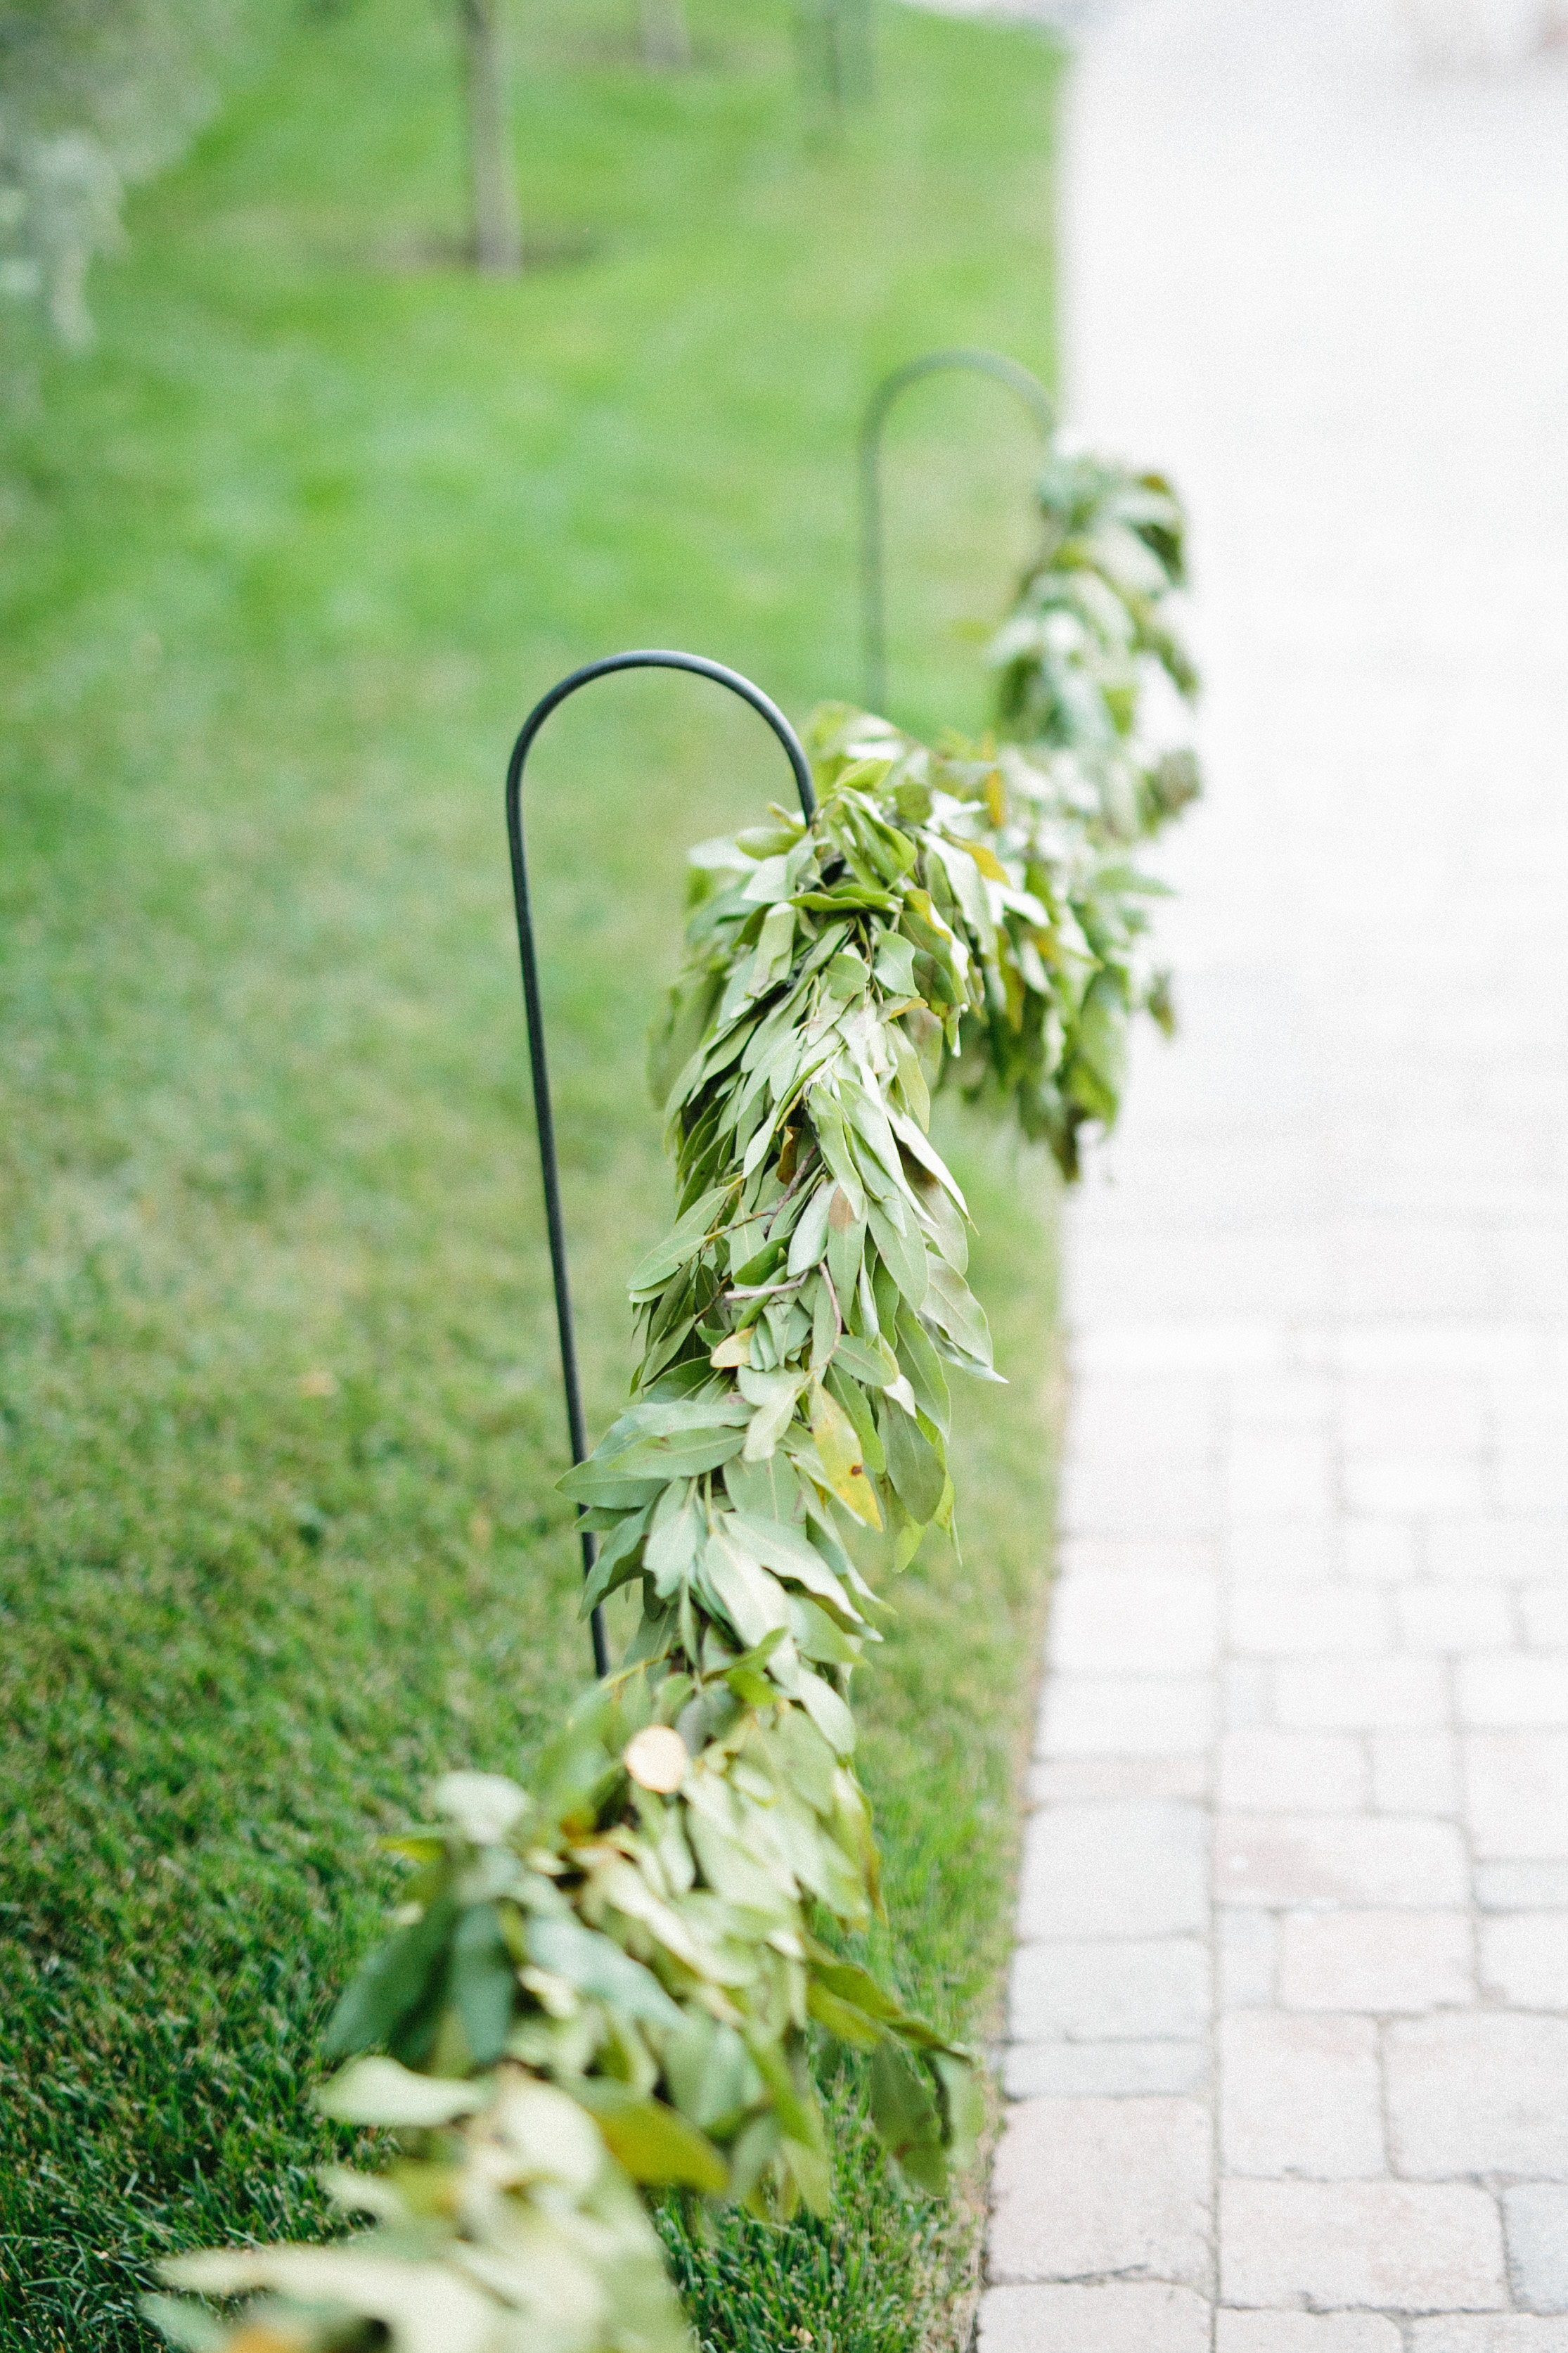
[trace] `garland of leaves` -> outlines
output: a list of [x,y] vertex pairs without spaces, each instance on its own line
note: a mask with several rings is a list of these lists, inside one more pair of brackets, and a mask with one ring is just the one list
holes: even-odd
[[631,1278],[642,1352],[629,1408],[562,1485],[602,1540],[584,1608],[636,1585],[642,1616],[620,1671],[585,1695],[524,1787],[502,1777],[453,1774],[438,1787],[436,1824],[392,1843],[416,1866],[400,1928],[348,1989],[328,2031],[326,2055],[348,2061],[321,2102],[339,2120],[394,2130],[403,2152],[381,2175],[332,2174],[333,2199],[373,2227],[335,2244],[190,2255],[166,2266],[171,2284],[214,2298],[261,2293],[231,2324],[179,2297],[151,2298],[148,2312],[176,2344],[265,2353],[676,2353],[686,2334],[638,2189],[740,2201],[763,2216],[827,2207],[827,2145],[807,2061],[813,2029],[868,2053],[871,2119],[912,2180],[938,2191],[972,2150],[983,2111],[973,2061],[822,1939],[823,1928],[864,1929],[881,1911],[869,1808],[854,1772],[849,1675],[879,1640],[876,1570],[907,1566],[931,1525],[953,1529],[947,1368],[995,1379],[984,1315],[965,1282],[967,1208],[929,1132],[932,1092],[946,1082],[1006,1109],[1071,1172],[1082,1123],[1115,1117],[1128,1020],[1165,1002],[1144,951],[1148,890],[1107,822],[1064,792],[1059,763],[1016,745],[933,753],[876,718],[831,706],[810,727],[821,805],[811,827],[776,808],[765,826],[695,851],[688,956],[653,1057],[679,1186],[677,1223]]
[[1044,530],[1040,553],[1021,581],[1013,610],[989,649],[997,678],[997,723],[1001,733],[1027,742],[1063,800],[1110,838],[1130,840],[1155,833],[1200,795],[1202,778],[1191,748],[1152,742],[1147,731],[1152,674],[1162,673],[1180,703],[1192,702],[1198,675],[1165,615],[1169,599],[1185,585],[1184,516],[1170,483],[1158,473],[1140,473],[1077,449],[1060,436],[1051,445],[1037,492]]

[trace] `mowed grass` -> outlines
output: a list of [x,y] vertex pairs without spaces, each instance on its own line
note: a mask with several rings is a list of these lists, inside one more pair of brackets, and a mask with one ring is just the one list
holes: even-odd
[[[479,283],[443,259],[461,224],[461,150],[443,15],[424,0],[367,0],[292,23],[191,161],[133,206],[129,250],[95,277],[100,349],[83,363],[44,356],[0,447],[0,2344],[10,2349],[142,2345],[134,2295],[174,2247],[327,2227],[312,2175],[331,2144],[308,2103],[322,2014],[381,1922],[393,1881],[371,1844],[451,1764],[516,1771],[587,1665],[569,1513],[552,1486],[565,1461],[500,817],[500,776],[522,712],[565,666],[630,642],[687,644],[748,669],[793,712],[857,690],[851,457],[859,406],[879,371],[934,343],[979,341],[1049,369],[1053,53],[1032,35],[885,11],[879,106],[830,138],[804,127],[776,0],[694,0],[699,69],[657,79],[636,69],[619,0],[530,0],[516,109],[527,214],[541,265],[519,284]],[[1052,1294],[1044,1173],[969,1128],[960,1154],[981,1227],[975,1264],[1012,1385],[963,1401],[963,1564],[933,1550],[905,1578],[897,1630],[860,1695],[903,1983],[946,2019],[984,2026],[1005,1940],[1014,1772],[1047,1556]],[[677,955],[683,850],[789,789],[784,760],[753,718],[699,684],[636,679],[599,688],[556,718],[531,771],[530,822],[591,1419],[603,1426],[630,1369],[624,1276],[668,1217],[668,1185],[641,1077],[643,1031]],[[973,2243],[972,2219],[903,2195],[869,2158],[841,2080],[847,2206],[836,2224],[679,2245],[693,2315],[715,2348],[889,2353],[949,2336]],[[993,386],[942,383],[913,395],[892,444],[895,714],[925,727],[981,721],[984,681],[954,622],[994,613],[1026,539],[1030,432]]]

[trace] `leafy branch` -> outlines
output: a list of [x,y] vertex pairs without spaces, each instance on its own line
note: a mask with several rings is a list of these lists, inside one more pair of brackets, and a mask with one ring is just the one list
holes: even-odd
[[1161,679],[1179,703],[1194,699],[1198,677],[1168,617],[1168,603],[1185,584],[1185,515],[1167,480],[1076,450],[1059,437],[1052,445],[1037,492],[1044,529],[1040,552],[1021,581],[1012,612],[993,642],[989,659],[998,676],[996,715],[1003,734],[1025,741],[1051,773],[1063,799],[1112,838],[1128,840],[1155,833],[1201,794],[1201,773],[1190,748],[1156,742],[1148,726],[1148,705]]
[[1142,1009],[1169,1021],[1167,987],[1147,957],[1149,881],[1126,846],[1171,814],[1136,724],[1142,667],[1152,659],[1186,692],[1193,682],[1160,609],[1181,574],[1180,514],[1163,485],[1058,456],[1047,483],[1047,544],[1004,638],[1004,705],[1030,740],[930,750],[876,717],[830,705],[810,725],[820,805],[811,826],[788,814],[693,852],[688,952],[651,1056],[678,1183],[676,1224],[630,1278],[641,1353],[628,1408],[561,1486],[602,1540],[583,1609],[635,1586],[641,1616],[620,1670],[584,1696],[524,1787],[503,1777],[453,1774],[436,1791],[437,1822],[391,1842],[415,1868],[398,1929],[348,1988],[327,2033],[326,2056],[347,2063],[321,2097],[329,2116],[395,2133],[399,2152],[381,2174],[331,2173],[330,2194],[372,2226],[334,2244],[188,2255],[165,2266],[169,2284],[208,2298],[256,2297],[229,2323],[179,2297],[151,2298],[147,2311],[177,2344],[267,2353],[678,2353],[686,2333],[639,2191],[674,2190],[776,2218],[828,2206],[827,2136],[808,2064],[814,2032],[868,2053],[872,2125],[909,2178],[933,2192],[970,2158],[984,2110],[974,2062],[827,1941],[881,1916],[877,1844],[855,1765],[849,1678],[879,1642],[880,1582],[908,1566],[932,1524],[955,1535],[948,1371],[996,1379],[985,1316],[967,1285],[967,1204],[929,1134],[932,1098],[945,1084],[1016,1121],[1074,1175],[1083,1127],[1117,1115],[1128,1025]]
[[[827,710],[812,729],[822,805],[811,828],[790,817],[695,854],[689,956],[654,1055],[679,1185],[677,1224],[631,1277],[643,1348],[632,1404],[563,1485],[603,1539],[584,1608],[636,1582],[643,1614],[621,1672],[585,1698],[525,1789],[500,1778],[454,1775],[440,1788],[441,1824],[396,1843],[416,1866],[405,1924],[348,1990],[327,2037],[327,2055],[351,2061],[323,2097],[330,2115],[397,2131],[406,2153],[382,2177],[333,2176],[339,2205],[374,2216],[374,2229],[337,2245],[185,2257],[170,2280],[205,2294],[271,2293],[230,2344],[359,2348],[384,2324],[408,2353],[522,2344],[609,2349],[678,2341],[680,2325],[632,2184],[741,2200],[764,2215],[827,2203],[826,2136],[807,2065],[811,2028],[869,2052],[873,2123],[910,2177],[935,2191],[972,2148],[981,2110],[972,2059],[819,1939],[817,1921],[863,1929],[880,1909],[869,1809],[854,1772],[848,1674],[879,1640],[872,1569],[907,1565],[931,1523],[952,1529],[947,1368],[994,1378],[985,1317],[965,1282],[967,1208],[929,1134],[931,1092],[945,1081],[995,1095],[1070,1166],[1081,1121],[1114,1115],[1121,1030],[1152,987],[1138,961],[1144,885],[1056,804],[1048,775],[1019,753],[938,755],[860,713]],[[178,2342],[222,2343],[221,2325],[165,2297],[150,2308]]]

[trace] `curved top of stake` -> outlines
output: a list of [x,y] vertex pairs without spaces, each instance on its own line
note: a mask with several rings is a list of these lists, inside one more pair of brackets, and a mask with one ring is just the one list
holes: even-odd
[[507,791],[509,819],[515,820],[523,769],[533,741],[549,715],[576,691],[604,675],[638,669],[663,669],[688,672],[712,680],[748,703],[764,719],[789,758],[803,813],[808,824],[816,815],[816,797],[809,762],[794,727],[771,698],[741,672],[705,657],[675,650],[639,649],[605,657],[583,666],[556,683],[534,706],[517,738],[509,767]]
[[886,607],[879,469],[882,429],[890,407],[905,389],[923,377],[946,370],[963,370],[989,376],[1014,391],[1027,406],[1042,436],[1047,441],[1057,424],[1056,403],[1042,383],[1019,362],[980,347],[952,347],[921,355],[896,367],[873,389],[863,417],[859,441],[863,681],[865,702],[872,711],[882,711],[887,695]]
[[1057,420],[1056,404],[1046,387],[1033,373],[1015,359],[978,347],[952,347],[921,355],[894,368],[875,388],[868,402],[862,426],[862,447],[873,441],[892,403],[908,385],[929,375],[952,368],[985,374],[1014,389],[1029,407],[1043,435],[1053,432]]

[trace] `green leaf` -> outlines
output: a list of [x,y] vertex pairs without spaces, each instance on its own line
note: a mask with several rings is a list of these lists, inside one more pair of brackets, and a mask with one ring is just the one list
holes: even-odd
[[866,1210],[866,1195],[864,1183],[841,1108],[825,1082],[808,1090],[807,1103],[824,1160],[837,1181],[854,1219],[862,1219]]
[[830,2216],[832,2209],[831,2170],[826,2154],[820,2149],[785,2136],[780,2153],[794,2177],[803,2201],[810,2211],[824,2221]]
[[647,1505],[624,1516],[598,1551],[592,1574],[585,1582],[580,1603],[580,1615],[586,1616],[595,1607],[637,1572],[637,1555],[648,1527],[654,1507]]
[[781,1865],[772,1868],[758,1841],[744,1842],[695,1808],[689,1816],[689,1833],[708,1885],[729,1904],[755,1914],[764,1935],[792,1923],[796,1915],[794,1891],[787,1873]]
[[656,2099],[640,2098],[605,2077],[570,2079],[566,2087],[594,2118],[607,2147],[634,2179],[649,2186],[686,2188],[720,2195],[729,2188],[729,2168],[713,2144],[673,2108]]
[[826,1601],[851,1624],[864,1623],[859,1612],[852,1604],[840,1581],[800,1528],[739,1510],[726,1524],[762,1566],[805,1587],[810,1593]]
[[705,1525],[694,1486],[667,1488],[652,1516],[655,1523],[644,1549],[644,1566],[653,1578],[656,1591],[663,1600],[670,1599],[693,1566],[704,1536]]
[[855,1429],[868,1475],[875,1479],[886,1471],[886,1458],[868,1397],[858,1382],[845,1374],[836,1359],[822,1377],[825,1386],[846,1412]]
[[898,903],[886,892],[857,884],[840,884],[828,891],[813,891],[800,893],[795,902],[799,908],[831,914],[849,910],[868,910],[885,914],[896,914]]
[[419,1920],[400,1930],[365,1963],[340,2000],[322,2038],[322,2054],[328,2061],[344,2058],[391,2040],[395,2031],[433,1997],[445,1975],[448,1947],[458,1916],[458,1904],[448,1893],[432,1903]]
[[757,864],[742,890],[742,898],[749,902],[774,906],[790,889],[787,854],[773,854],[764,858]]
[[507,1947],[495,1905],[489,1903],[470,1906],[462,1916],[453,1940],[449,1995],[459,2015],[474,2066],[483,2069],[492,2065],[503,2053],[519,1990],[514,1964]]
[[856,1745],[856,1729],[852,1714],[838,1692],[824,1679],[803,1665],[795,1668],[791,1685],[816,1727],[838,1758],[847,1758],[852,1755]]
[[726,1183],[706,1192],[680,1219],[671,1232],[639,1262],[627,1285],[629,1296],[635,1301],[653,1295],[681,1268],[696,1256],[733,1187]]
[[826,1248],[830,1203],[837,1189],[832,1182],[821,1184],[813,1194],[795,1229],[789,1246],[786,1265],[789,1275],[799,1274],[820,1261]]
[[144,2319],[182,2353],[222,2353],[222,2348],[232,2343],[231,2329],[202,2306],[177,2296],[148,2293],[137,2298],[137,2308]]
[[[805,2199],[813,2211],[826,2216],[830,2206],[830,2187],[826,2168],[826,2135],[819,2108],[807,2077],[796,2084],[779,2048],[754,2027],[747,2031],[748,2049],[771,2096]],[[801,2170],[798,2158],[816,2159]]]
[[325,2116],[345,2124],[396,2129],[429,2129],[484,2109],[493,2095],[492,2084],[431,2076],[414,2072],[385,2057],[365,2057],[352,2062],[316,2094],[316,2105]]
[[847,1078],[840,1080],[840,1097],[847,1116],[876,1163],[885,1173],[887,1184],[879,1186],[870,1172],[869,1164],[864,1164],[870,1186],[885,1194],[889,1187],[903,1195],[910,1191],[887,1113],[879,1097]]
[[941,1261],[930,1261],[930,1280],[924,1312],[928,1320],[942,1331],[953,1345],[985,1368],[992,1366],[992,1345],[987,1323],[982,1309],[962,1276]]
[[809,1362],[812,1371],[820,1372],[831,1359],[842,1337],[834,1289],[826,1272],[820,1272],[811,1286],[812,1301],[812,1328]]
[[762,1374],[743,1367],[738,1377],[748,1399],[756,1408],[743,1441],[743,1458],[749,1462],[761,1462],[773,1454],[785,1428],[792,1420],[808,1377],[803,1372],[788,1370]]
[[[928,1254],[918,1232],[904,1232],[891,1220],[884,1205],[872,1200],[868,1203],[868,1217],[872,1238],[879,1254],[906,1302],[917,1311],[925,1303],[928,1286]],[[911,1215],[908,1223],[912,1227],[914,1221]]]
[[788,1628],[788,1610],[783,1588],[752,1555],[732,1527],[732,1514],[721,1514],[715,1523],[702,1555],[702,1575],[720,1609],[747,1648],[761,1643],[772,1630]]
[[836,1754],[808,1715],[796,1706],[783,1710],[771,1733],[772,1745],[781,1757],[789,1783],[824,1820],[832,1819],[837,1767]]
[[867,1229],[864,1217],[857,1215],[849,1197],[842,1187],[837,1187],[830,1202],[827,1241],[827,1268],[837,1300],[847,1304],[853,1299],[862,1258]]
[[1090,1113],[1109,1124],[1116,1116],[1125,1080],[1126,1039],[1126,1006],[1121,987],[1109,974],[1100,973],[1091,980],[1081,1011],[1075,1041],[1076,1050],[1068,1079],[1070,1091]]
[[876,977],[885,990],[897,998],[919,995],[913,975],[913,945],[894,933],[885,933],[879,941],[875,959]]
[[777,2160],[783,2147],[783,2134],[776,2116],[770,2109],[752,2118],[737,2136],[730,2149],[731,2196],[746,2205],[758,2220],[775,2221],[763,2198],[760,2186],[768,2168]]
[[862,1655],[862,1638],[845,1631],[826,1608],[786,1587],[786,1600],[790,1613],[790,1630],[803,1659],[833,1666],[854,1666]]
[[964,2054],[950,2051],[932,2051],[927,2061],[937,2079],[944,2114],[945,2137],[949,2167],[957,2172],[968,2168],[978,2150],[987,2122],[984,2092],[973,2063]]
[[795,923],[795,909],[786,903],[772,905],[763,923],[753,955],[746,990],[751,997],[763,996],[788,975],[792,959]]
[[946,1479],[946,1466],[915,1421],[899,1407],[883,1404],[879,1410],[879,1427],[886,1451],[889,1475],[900,1500],[912,1520],[922,1525],[933,1519],[940,1505]]
[[808,1988],[807,2005],[810,2015],[838,2040],[863,2050],[876,2049],[882,2040],[881,2030],[867,2014],[826,1988],[816,1979]]
[[537,1967],[566,1979],[582,1992],[601,2000],[630,2017],[668,2029],[679,2026],[683,2014],[649,1969],[622,1950],[613,1939],[568,1917],[531,1917],[526,1933],[530,1956]]
[[[696,2010],[682,2013],[681,2024],[666,2038],[663,2047],[664,2066],[675,2105],[697,2126],[721,2138],[762,2096],[763,2087],[742,2038],[731,2026],[722,2025],[705,2013]],[[740,2169],[737,2148],[731,2147],[731,2196],[742,2199],[751,2184]]]
[[733,1459],[723,1467],[723,1482],[731,1503],[741,1512],[785,1525],[794,1525],[804,1509],[798,1475],[788,1455],[777,1450],[764,1461],[748,1463],[742,1457]]
[[898,1141],[948,1193],[960,1211],[967,1215],[967,1206],[961,1189],[942,1159],[913,1120],[889,1106],[885,1114]]
[[764,1239],[762,1249],[752,1249],[752,1240],[762,1234],[762,1225],[759,1219],[731,1239],[731,1284],[745,1289],[755,1288],[766,1282],[769,1277],[784,1266],[787,1245],[780,1239]]
[[559,1491],[575,1502],[625,1513],[656,1503],[666,1482],[662,1478],[647,1475],[616,1477],[613,1466],[604,1466],[591,1457],[588,1461],[575,1466],[556,1482]]
[[745,1428],[731,1425],[700,1428],[637,1440],[608,1459],[595,1457],[567,1473],[557,1482],[561,1491],[577,1502],[602,1503],[620,1500],[617,1493],[657,1480],[661,1487],[668,1480],[693,1476],[719,1467],[742,1448],[746,1438]]
[[951,1402],[942,1364],[930,1337],[912,1312],[901,1306],[897,1316],[896,1332],[900,1359],[910,1379],[917,1403],[945,1439],[951,1432]]
[[884,2042],[873,2055],[869,2070],[869,2105],[873,2125],[885,2147],[912,2181],[935,2195],[945,2191],[948,2178],[942,2119],[930,2074],[898,2045]]
[[727,1424],[742,1426],[749,1417],[725,1381],[699,1366],[694,1375],[700,1394],[641,1399],[622,1414],[605,1435],[595,1453],[607,1463],[627,1451],[635,1441],[706,1431]]
[[899,2026],[907,2023],[907,2015],[898,2001],[863,1968],[843,1960],[819,1946],[808,1950],[814,1979],[879,2022]]
[[833,1359],[836,1366],[864,1387],[883,1389],[898,1377],[896,1363],[889,1363],[878,1346],[846,1333],[839,1340]]

